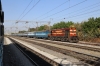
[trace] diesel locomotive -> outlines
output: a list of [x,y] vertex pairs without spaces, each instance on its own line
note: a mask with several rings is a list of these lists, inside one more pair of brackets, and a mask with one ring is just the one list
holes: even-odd
[[50,40],[56,40],[65,41],[74,42],[78,42],[79,40],[76,32],[76,28],[74,27],[71,27],[69,28],[56,29],[52,30],[51,31],[48,37],[49,37]]

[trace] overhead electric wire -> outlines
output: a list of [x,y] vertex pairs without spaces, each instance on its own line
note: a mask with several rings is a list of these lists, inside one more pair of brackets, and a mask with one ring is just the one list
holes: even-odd
[[[86,11],[96,8],[100,6],[100,2],[88,6],[80,9],[69,13],[67,14],[65,14],[61,16],[68,15],[68,14],[71,14],[75,12],[78,12],[79,13],[78,11],[84,10],[84,9],[87,9],[87,10],[85,10]],[[55,19],[61,17],[60,15],[59,17],[53,18]],[[84,11],[82,11],[83,13]],[[86,8],[89,8],[89,9]],[[98,5],[96,6],[96,5]],[[98,4],[99,4],[99,5]],[[92,6],[92,7],[91,6]],[[93,7],[94,6],[94,7]],[[91,8],[90,7],[91,7]]]
[[36,19],[47,14],[48,13],[49,13],[56,9],[60,7],[69,1],[71,0],[68,0],[63,3],[54,8],[42,15],[36,18]]
[[[94,13],[96,14],[86,15],[85,13],[85,17],[88,16],[91,16],[100,14],[100,13]],[[80,18],[84,18],[84,16],[80,15],[82,16]],[[80,17],[71,17],[74,18],[78,18]],[[88,17],[90,18],[92,17]],[[90,14],[90,13],[89,12],[89,14]]]
[[64,11],[76,6],[83,3],[87,1],[88,0],[84,0],[84,1],[78,3],[74,5],[62,10],[53,14],[46,17],[42,19],[40,20],[42,20],[49,17],[57,14]]
[[24,13],[29,6],[32,2],[33,0],[30,1],[30,2],[23,12],[22,12],[18,19],[22,16],[23,13],[24,15]]
[[88,12],[76,15],[68,17],[69,18],[77,17],[78,16],[87,15],[87,14],[95,12],[100,11],[100,9],[96,9],[98,10],[95,10]]
[[36,4],[32,6],[32,7],[27,13],[22,16],[22,18],[21,17],[19,21],[24,17],[36,6],[40,1],[41,0],[39,0]]
[[[72,13],[80,11],[85,9],[90,8],[90,9],[87,9],[90,10],[91,9],[99,6],[98,4],[100,3],[100,2],[93,4],[88,6],[75,11],[68,13],[68,14],[72,14]],[[90,7],[96,5],[98,6],[96,6],[91,8]],[[61,17],[60,15],[59,17],[57,17],[54,19]],[[67,15],[67,14],[66,14],[62,15],[62,16]]]

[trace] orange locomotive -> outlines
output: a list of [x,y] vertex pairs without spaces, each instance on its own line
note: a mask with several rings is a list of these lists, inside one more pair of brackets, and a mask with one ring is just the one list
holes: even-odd
[[52,30],[51,31],[48,37],[49,37],[50,40],[58,40],[65,41],[74,42],[78,42],[79,40],[76,32],[76,28],[74,27],[71,27],[69,28],[56,29]]

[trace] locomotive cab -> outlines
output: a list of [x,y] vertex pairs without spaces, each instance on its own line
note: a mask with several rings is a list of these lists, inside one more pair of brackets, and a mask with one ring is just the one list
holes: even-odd
[[69,42],[78,42],[79,40],[77,35],[76,28],[74,27],[70,27],[69,32]]

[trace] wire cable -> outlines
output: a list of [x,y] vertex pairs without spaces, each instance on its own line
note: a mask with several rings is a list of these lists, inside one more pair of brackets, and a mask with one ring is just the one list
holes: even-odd
[[57,14],[64,11],[76,6],[81,4],[87,1],[88,0],[84,0],[84,1],[78,3],[74,5],[62,10],[53,14],[46,17],[42,19],[40,20],[42,20],[49,17]]
[[24,17],[36,6],[40,1],[41,0],[39,0],[36,4],[32,6],[32,7],[27,13],[22,16],[22,18],[21,17],[19,21]]
[[68,0],[63,3],[54,8],[42,15],[36,18],[36,19],[47,14],[60,7],[66,3],[70,1],[71,0]]
[[23,12],[22,12],[18,19],[22,16],[23,13],[24,15],[24,13],[32,2],[33,0],[30,1],[30,2]]
[[[90,18],[94,15],[96,15],[100,14],[100,13],[95,13],[97,14],[86,15],[85,13],[86,16],[85,17],[90,16],[92,16],[88,18]],[[84,16],[80,15],[82,16],[80,18],[84,18]],[[71,17],[74,18],[78,18],[80,17]],[[89,12],[89,14],[90,14],[90,13]]]
[[95,10],[88,12],[76,15],[69,17],[66,18],[68,19],[69,18],[73,18],[79,16],[87,15],[87,14],[95,12],[100,11],[100,9],[96,9],[98,10]]
[[[66,15],[65,15],[72,14],[72,13],[75,13],[78,12],[79,13],[78,11],[84,10],[84,11],[82,11],[82,14],[83,12],[88,11],[90,10],[99,7],[100,5],[97,4],[100,4],[100,2],[88,6],[75,11],[69,13],[67,14],[64,14],[64,15],[57,17],[53,19],[59,18]],[[87,9],[87,10],[84,10],[84,9]],[[88,7],[89,9],[87,9]],[[96,6],[97,5],[97,6]],[[92,7],[91,6],[92,6]],[[94,6],[94,7],[93,7]],[[91,7],[91,8],[90,7]],[[81,13],[81,12],[80,13]],[[59,20],[60,20],[60,19]]]

